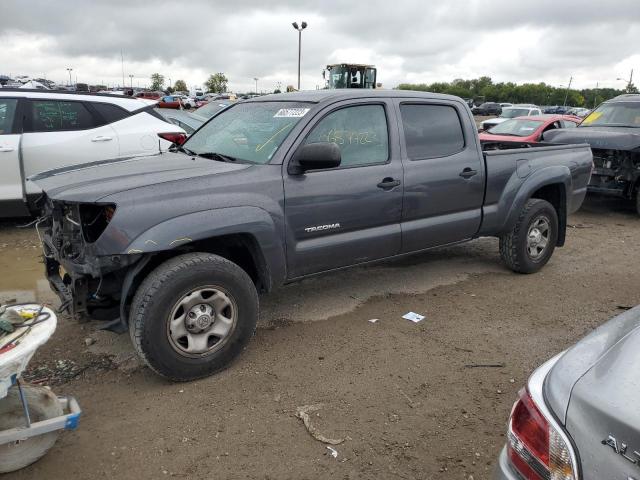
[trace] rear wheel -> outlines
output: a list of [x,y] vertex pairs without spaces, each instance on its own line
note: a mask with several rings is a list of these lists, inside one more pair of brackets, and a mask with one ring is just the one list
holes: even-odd
[[556,209],[548,202],[541,199],[530,199],[526,203],[515,224],[512,231],[500,237],[500,255],[509,268],[516,272],[523,273],[534,273],[541,269],[548,261],[552,255],[558,239],[558,219]]
[[636,190],[635,201],[636,211],[639,216],[640,216],[640,186],[639,184]]
[[149,274],[136,292],[131,307],[129,329],[136,351],[149,367],[160,375],[175,381],[186,381],[208,376],[226,367],[244,348],[255,331],[258,314],[258,298],[255,286],[245,271],[235,264],[219,256],[206,253],[192,253],[176,257],[162,264]]

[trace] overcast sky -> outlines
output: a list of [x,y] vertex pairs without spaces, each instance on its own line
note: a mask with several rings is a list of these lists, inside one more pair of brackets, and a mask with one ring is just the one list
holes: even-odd
[[0,74],[42,76],[60,82],[68,82],[67,67],[73,68],[73,81],[89,83],[122,84],[121,49],[124,57],[124,74],[129,85],[129,74],[134,74],[133,85],[145,86],[153,72],[159,72],[170,80],[185,79],[190,87],[202,84],[210,73],[221,71],[229,77],[231,91],[253,90],[253,77],[259,77],[258,90],[273,90],[279,82],[284,86],[297,83],[297,35],[290,22],[305,20],[309,25],[302,35],[302,89],[314,89],[323,83],[321,73],[326,64],[338,62],[373,63],[378,67],[378,79],[387,89],[404,82],[418,83],[490,76],[496,81],[541,82],[565,86],[572,75],[575,88],[600,86],[624,87],[617,77],[627,77],[633,67],[640,85],[640,0],[538,0],[527,2],[512,0],[447,0],[436,2],[424,0],[374,0],[351,2],[308,0],[163,1],[112,0],[100,1],[0,0]]

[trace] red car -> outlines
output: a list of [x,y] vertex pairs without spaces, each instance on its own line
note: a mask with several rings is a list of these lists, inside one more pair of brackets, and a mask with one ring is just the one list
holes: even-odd
[[135,94],[136,99],[137,98],[156,100],[159,100],[164,94],[161,92],[139,92]]
[[560,115],[553,114],[549,115],[525,116],[507,120],[478,135],[482,142],[519,142],[536,143],[541,141],[544,132],[554,129],[575,127],[583,120],[579,117],[571,115]]
[[178,109],[181,107],[182,103],[180,96],[168,95],[160,98],[158,103],[156,106],[159,108],[167,108]]

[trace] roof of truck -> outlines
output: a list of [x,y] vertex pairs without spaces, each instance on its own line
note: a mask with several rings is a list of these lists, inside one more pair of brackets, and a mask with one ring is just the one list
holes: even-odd
[[423,98],[453,100],[464,103],[464,101],[458,97],[450,95],[419,91],[401,90],[371,89],[326,89],[322,90],[314,90],[273,94],[253,98],[245,101],[249,102],[282,101],[302,102],[325,103],[336,101],[363,98]]

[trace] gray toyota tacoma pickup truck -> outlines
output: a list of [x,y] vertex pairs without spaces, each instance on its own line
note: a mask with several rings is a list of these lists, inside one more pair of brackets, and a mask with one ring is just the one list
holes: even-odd
[[514,406],[509,420],[506,446],[501,452],[494,476],[494,480],[581,480],[632,480],[640,478],[640,412],[637,406],[640,393],[637,370],[640,366],[640,305],[614,318],[595,330],[569,349],[548,361],[533,373]]
[[333,90],[271,95],[237,103],[214,116],[173,152],[47,172],[32,178],[46,193],[38,228],[43,244],[48,281],[72,315],[113,321],[114,328],[128,329],[138,354],[156,372],[173,380],[189,380],[210,374],[224,367],[243,349],[255,331],[258,314],[258,294],[311,275],[487,236],[500,237],[500,253],[507,266],[516,272],[533,273],[546,264],[556,247],[564,244],[567,215],[580,208],[593,166],[589,145],[557,145],[534,148],[483,151],[470,110],[461,98],[420,92]]

